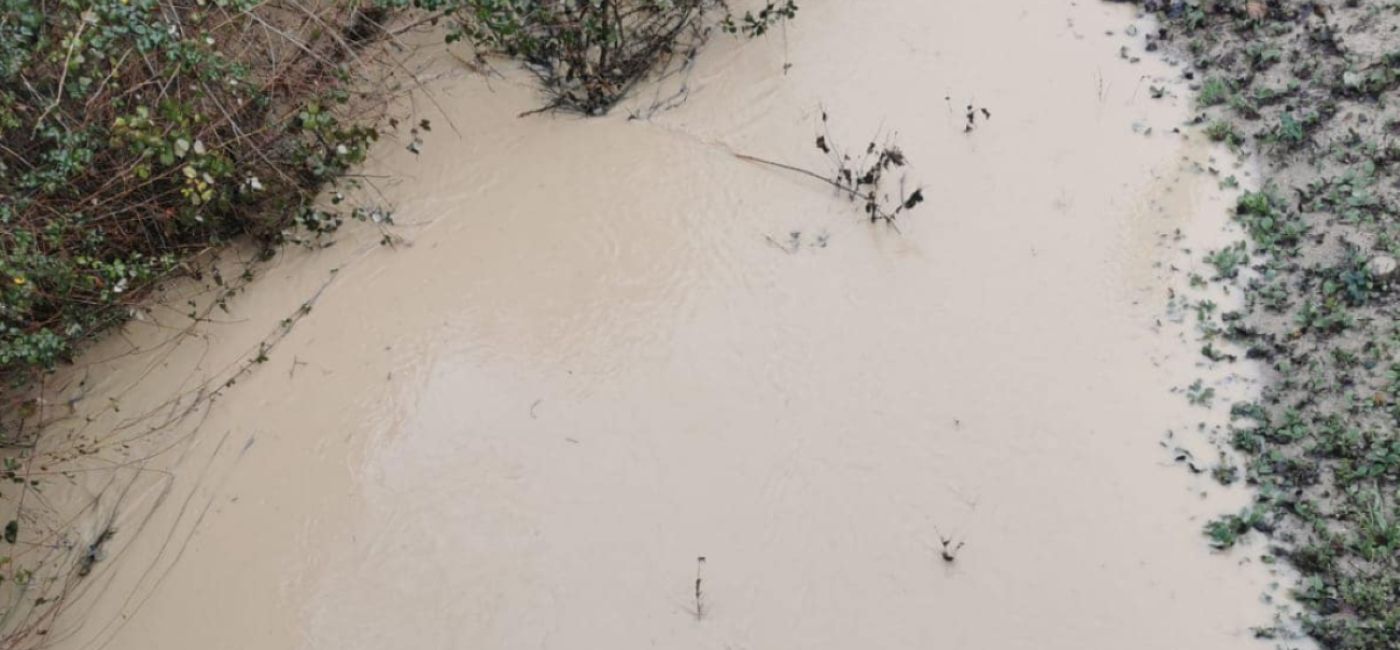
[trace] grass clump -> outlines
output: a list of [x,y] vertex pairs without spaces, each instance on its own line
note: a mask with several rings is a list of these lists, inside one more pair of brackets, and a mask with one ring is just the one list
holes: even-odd
[[1235,126],[1229,122],[1221,120],[1213,122],[1207,126],[1205,132],[1210,139],[1215,142],[1221,142],[1233,147],[1237,147],[1244,144],[1245,140],[1244,136],[1237,132]]
[[1218,77],[1210,77],[1203,83],[1198,95],[1198,101],[1199,105],[1206,107],[1218,105],[1224,103],[1229,100],[1232,94],[1229,84],[1224,80]]

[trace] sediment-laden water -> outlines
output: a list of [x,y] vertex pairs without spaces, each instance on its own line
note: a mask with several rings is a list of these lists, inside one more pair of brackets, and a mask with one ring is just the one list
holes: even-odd
[[[1250,383],[1203,367],[1189,317],[1173,320],[1168,295],[1225,227],[1221,177],[1249,172],[1178,132],[1192,105],[1179,70],[1141,50],[1143,23],[1122,6],[1080,2],[808,2],[788,30],[754,43],[715,39],[687,74],[647,89],[606,119],[517,115],[541,101],[523,76],[481,77],[448,55],[417,61],[424,84],[407,110],[432,122],[419,155],[386,140],[368,173],[395,211],[397,246],[379,246],[379,228],[351,229],[326,251],[284,253],[210,322],[187,323],[182,300],[208,298],[191,285],[90,353],[58,391],[75,412],[44,441],[58,467],[90,469],[53,499],[93,500],[71,523],[84,540],[115,529],[89,576],[71,582],[45,640],[62,649],[723,648],[1237,649],[1258,647],[1249,629],[1272,616],[1260,597],[1271,578],[1249,547],[1212,555],[1199,532],[1203,521],[1244,501],[1173,461],[1180,446],[1213,463],[1199,425],[1222,417],[1181,394],[1198,377],[1227,396]],[[812,146],[826,112],[830,139],[859,153],[870,140],[897,143],[912,161],[906,188],[922,186],[928,201],[890,228],[865,222],[857,207],[811,179],[735,157],[745,154],[827,173],[827,160]],[[201,400],[273,335],[266,358],[210,402]],[[56,457],[88,438],[96,454]]]

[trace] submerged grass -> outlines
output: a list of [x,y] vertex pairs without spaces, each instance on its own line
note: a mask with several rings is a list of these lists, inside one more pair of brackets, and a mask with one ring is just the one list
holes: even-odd
[[[1247,231],[1248,240],[1210,254],[1219,281],[1241,285],[1246,307],[1220,315],[1221,331],[1270,368],[1271,379],[1258,401],[1233,405],[1232,445],[1248,459],[1243,478],[1258,491],[1252,506],[1209,523],[1205,531],[1214,547],[1228,548],[1255,534],[1268,539],[1265,561],[1285,558],[1301,575],[1291,594],[1302,607],[1297,625],[1325,647],[1346,650],[1400,649],[1400,328],[1397,324],[1396,258],[1400,255],[1400,119],[1395,108],[1400,90],[1400,4],[1375,0],[1146,0],[1137,4],[1159,17],[1161,31],[1146,35],[1149,50],[1169,47],[1191,59],[1186,75],[1199,83],[1199,123],[1210,137],[1260,156],[1267,187],[1241,196],[1233,216]],[[1260,636],[1283,639],[1287,630],[1263,627]]]

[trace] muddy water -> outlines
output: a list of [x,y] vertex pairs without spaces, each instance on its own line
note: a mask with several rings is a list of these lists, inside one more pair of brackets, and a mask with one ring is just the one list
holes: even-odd
[[[1178,70],[1139,51],[1144,24],[1117,4],[891,0],[807,3],[793,28],[758,43],[715,42],[688,75],[642,95],[607,120],[514,116],[539,101],[522,78],[479,78],[445,57],[420,63],[425,86],[415,108],[433,123],[421,156],[387,141],[371,170],[397,211],[399,246],[379,247],[376,228],[353,230],[326,252],[285,254],[213,321],[185,327],[177,310],[154,311],[85,361],[78,404],[126,435],[109,472],[133,471],[122,499],[102,498],[78,527],[91,539],[109,518],[118,533],[91,575],[74,584],[46,639],[58,648],[1024,648],[1256,648],[1248,627],[1269,622],[1257,549],[1212,555],[1198,533],[1204,519],[1244,501],[1171,462],[1177,445],[1213,461],[1198,423],[1219,424],[1220,412],[1191,406],[1178,391],[1200,376],[1227,390],[1249,390],[1249,379],[1201,366],[1189,319],[1168,314],[1167,291],[1222,232],[1224,194],[1208,167],[1248,179],[1202,144],[1173,133],[1191,107]],[[735,158],[737,152],[824,171],[812,143],[825,110],[833,140],[859,150],[872,136],[897,141],[914,163],[906,183],[923,186],[930,201],[891,229],[871,225],[817,182]],[[271,331],[279,340],[265,362],[190,415],[152,433],[148,420],[219,386]],[[653,111],[684,81],[688,96],[678,107]],[[992,113],[965,133],[967,104]],[[101,434],[70,422],[60,440]],[[313,305],[287,332],[278,322]]]

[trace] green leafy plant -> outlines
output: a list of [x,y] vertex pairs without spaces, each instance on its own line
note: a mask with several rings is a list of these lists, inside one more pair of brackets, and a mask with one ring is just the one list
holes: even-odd
[[1205,531],[1213,546],[1218,549],[1227,549],[1235,546],[1244,535],[1255,529],[1263,526],[1264,519],[1261,512],[1252,508],[1247,508],[1236,514],[1224,515],[1207,523]]
[[1217,269],[1216,279],[1225,279],[1237,277],[1240,266],[1248,263],[1249,259],[1244,241],[1240,241],[1212,252],[1206,256],[1206,261]]

